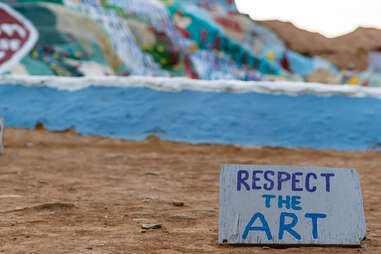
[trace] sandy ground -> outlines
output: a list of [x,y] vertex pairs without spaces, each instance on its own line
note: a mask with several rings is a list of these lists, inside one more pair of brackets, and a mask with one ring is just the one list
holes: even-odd
[[[381,253],[381,154],[374,152],[354,152],[320,151],[305,149],[263,148],[242,148],[231,146],[203,145],[196,146],[187,144],[161,141],[153,137],[143,142],[132,142],[96,137],[83,137],[71,132],[56,133],[40,130],[5,129],[5,153],[0,159],[0,252],[10,253],[231,253]],[[340,167],[353,167],[359,170],[363,192],[368,233],[367,248],[290,248],[280,249],[256,247],[241,247],[221,246],[217,245],[219,194],[219,165],[223,163],[262,164]],[[142,230],[141,222],[162,224],[160,229]]]

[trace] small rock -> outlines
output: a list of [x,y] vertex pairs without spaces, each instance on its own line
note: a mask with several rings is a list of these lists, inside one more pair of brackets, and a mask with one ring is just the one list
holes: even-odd
[[36,145],[32,142],[29,142],[25,145],[28,147],[32,147]]
[[148,231],[146,230],[141,230],[141,233],[146,233]]
[[174,201],[171,203],[175,206],[179,207],[183,207],[184,206],[184,202],[178,201]]
[[200,215],[203,216],[212,216],[216,215],[216,211],[214,210],[204,210],[200,212]]
[[186,217],[188,216],[184,213],[180,213],[178,214],[174,214],[169,216],[169,218],[177,218],[182,217]]
[[111,153],[107,153],[103,155],[107,158],[113,158],[122,157],[122,154],[115,154]]
[[21,198],[24,196],[18,195],[0,195],[0,198]]
[[150,199],[144,199],[142,200],[141,201],[141,202],[146,203],[150,203],[153,201]]
[[184,213],[180,213],[178,214],[174,214],[169,216],[168,218],[171,219],[195,219],[194,217],[190,217],[186,214]]
[[369,246],[366,244],[361,244],[360,247],[363,248],[367,248]]
[[212,209],[208,210],[206,210],[206,213],[209,214],[216,214],[216,211]]
[[261,247],[264,249],[270,249],[270,247],[266,246]]
[[157,229],[161,228],[161,224],[142,224],[142,229]]
[[152,172],[148,172],[144,175],[156,176],[160,175],[158,174],[160,173]]
[[30,233],[28,232],[26,232],[25,235],[26,238],[29,238],[30,237]]
[[142,218],[137,218],[132,220],[138,224],[148,223],[150,221],[148,219]]

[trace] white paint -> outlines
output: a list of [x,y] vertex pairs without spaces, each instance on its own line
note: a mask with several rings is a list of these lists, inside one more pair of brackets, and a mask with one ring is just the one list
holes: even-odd
[[[235,165],[221,165],[220,181],[219,243],[238,244],[282,244],[291,245],[295,244],[330,245],[360,245],[360,241],[366,236],[366,227],[359,178],[357,171],[353,169],[306,167]],[[283,240],[279,237],[280,221],[280,216],[282,212],[295,214],[298,219],[296,226],[291,228],[300,235],[300,239],[283,230]],[[245,240],[244,232],[253,215],[260,212],[267,222],[273,239],[269,240],[265,231],[255,230],[249,231]],[[274,177],[268,172],[266,178],[277,179],[279,172],[285,172],[290,174],[291,180],[281,183],[281,190],[278,190],[278,183],[274,179],[274,189],[265,191],[264,184],[269,188],[272,184],[264,178],[267,171],[274,171]],[[279,209],[277,200],[280,194],[284,200],[288,196],[300,196],[300,205],[295,204],[294,208],[301,206],[302,210],[295,210],[292,205],[289,210],[284,206]],[[315,213],[326,214],[326,218],[317,219],[317,237],[313,237],[313,230],[312,219],[304,216],[309,213]],[[245,171],[249,173],[247,182],[250,187],[249,191],[245,185],[241,184],[242,189],[238,191],[237,186],[238,178],[246,175]],[[270,208],[266,208],[264,194],[276,195],[275,199],[271,199]],[[295,188],[303,188],[300,192],[292,189],[292,182],[293,174],[298,172],[303,175],[295,175],[295,179],[301,182],[295,184]],[[311,191],[316,186],[316,192],[307,192],[306,181],[308,173],[316,173],[317,179],[310,174],[308,187]],[[252,189],[253,171],[264,171],[256,174],[255,186],[262,189]],[[251,226],[261,227],[263,223],[258,219]],[[335,174],[328,178],[331,187],[327,187],[327,177],[320,174]],[[286,216],[285,225],[292,222],[292,217]],[[244,173],[238,174],[240,170]],[[280,176],[284,178],[285,174]]]
[[13,36],[14,33],[16,33],[23,38],[26,36],[26,31],[20,25],[16,24],[11,24],[3,23],[0,27],[1,30],[6,33],[9,37]]
[[1,50],[8,51],[6,50],[16,51],[20,48],[21,42],[20,40],[16,39],[9,39],[11,40],[4,38],[0,39],[0,50]]
[[370,52],[368,55],[368,69],[369,69],[375,72],[381,72],[381,52]]
[[[128,25],[125,19],[121,18],[116,12],[108,9],[102,8],[100,3],[91,1],[85,1],[65,0],[64,5],[69,8],[85,13],[92,19],[101,24],[108,34],[112,35],[109,38],[118,56],[125,65],[130,69],[132,73],[140,75],[157,76],[170,76],[165,70],[160,69],[159,65],[157,65],[149,54],[143,52],[137,45],[135,38]],[[147,9],[148,5],[157,0],[146,1],[143,9],[138,3],[141,1],[134,0],[131,4],[140,10]],[[125,1],[121,1],[126,4]],[[108,3],[112,5],[114,3]]]
[[[22,48],[18,49],[16,53],[7,61],[0,66],[0,73],[3,73],[9,70],[21,60],[32,48],[35,44],[38,38],[38,33],[37,31],[30,21],[25,18],[20,14],[16,11],[7,5],[0,2],[0,9],[4,9],[9,14],[16,18],[19,22],[23,23],[26,28],[30,31],[30,35],[28,39],[22,47]],[[17,25],[3,24],[1,28],[3,32],[9,34],[13,34],[13,32],[17,32],[22,37],[26,35],[26,31],[23,31],[23,29]],[[14,42],[11,42],[10,47],[14,50],[20,46]]]
[[3,118],[0,118],[0,154],[4,153],[3,152],[3,137],[4,123]]
[[337,95],[355,97],[370,97],[381,98],[381,87],[369,87],[342,85],[330,85],[315,83],[291,82],[279,81],[275,82],[261,81],[216,80],[212,81],[204,80],[196,80],[184,78],[148,77],[144,76],[116,77],[118,76],[108,77],[100,76],[73,78],[50,76],[25,76],[3,75],[0,79],[0,85],[9,84],[17,84],[27,86],[46,86],[64,90],[74,91],[92,86],[117,87],[148,87],[153,89],[177,92],[183,90],[242,93],[252,92],[276,94],[285,94],[292,95],[311,94],[323,96]]

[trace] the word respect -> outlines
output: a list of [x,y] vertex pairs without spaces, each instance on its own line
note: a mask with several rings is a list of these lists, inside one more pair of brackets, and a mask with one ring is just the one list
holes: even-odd
[[276,172],[271,170],[239,170],[237,174],[237,191],[246,190],[248,191],[253,190],[260,190],[271,191],[275,190],[282,191],[286,185],[289,185],[291,191],[300,192],[304,191],[311,192],[316,192],[319,186],[318,183],[320,177],[323,182],[322,187],[327,192],[331,192],[331,181],[335,174],[333,173],[322,173],[318,174],[313,172],[304,173],[306,172],[292,172],[280,171]]

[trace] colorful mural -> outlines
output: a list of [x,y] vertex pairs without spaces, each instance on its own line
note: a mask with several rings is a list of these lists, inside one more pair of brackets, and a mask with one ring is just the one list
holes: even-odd
[[[288,49],[283,41],[273,31],[238,12],[233,0],[145,0],[143,5],[141,0],[57,0],[53,1],[43,0],[0,0],[3,5],[22,16],[35,28],[38,38],[10,67],[1,69],[2,64],[0,61],[0,71],[7,74],[74,76],[136,75],[170,77],[185,77],[211,80],[220,79],[313,81],[317,82],[344,83],[378,86],[380,83],[371,70],[365,73],[339,73],[336,67],[324,59],[307,57]],[[10,18],[2,18],[0,24],[8,22]]]

